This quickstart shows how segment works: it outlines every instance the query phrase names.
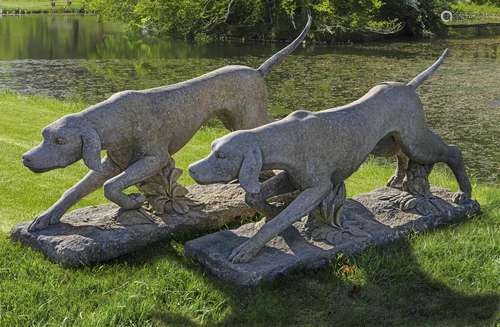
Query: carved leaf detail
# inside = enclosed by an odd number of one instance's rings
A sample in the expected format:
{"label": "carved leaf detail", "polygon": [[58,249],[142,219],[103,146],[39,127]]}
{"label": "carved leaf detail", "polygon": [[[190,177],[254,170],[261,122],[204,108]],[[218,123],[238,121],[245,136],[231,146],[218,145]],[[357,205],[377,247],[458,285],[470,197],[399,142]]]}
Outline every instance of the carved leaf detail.
{"label": "carved leaf detail", "polygon": [[175,167],[175,162],[172,158],[168,164],[154,179],[137,185],[147,198],[149,205],[148,209],[160,215],[172,213],[182,214],[186,214],[190,211],[192,206],[199,205],[192,200],[186,197],[188,194],[188,189],[177,182],[183,171]]}
{"label": "carved leaf detail", "polygon": [[188,194],[188,190],[183,186],[179,184],[178,184],[176,185],[175,185],[172,192],[172,196],[175,198],[178,197],[184,197]]}
{"label": "carved leaf detail", "polygon": [[169,183],[171,190],[177,183],[177,181],[180,177],[182,173],[182,170],[177,168],[173,168],[171,172],[169,178],[169,179],[170,185]]}
{"label": "carved leaf detail", "polygon": [[141,190],[146,196],[149,195],[161,194],[164,195],[166,194],[165,191],[164,187],[160,184],[152,182],[148,183],[144,183],[140,185]]}
{"label": "carved leaf detail", "polygon": [[172,202],[173,210],[177,213],[181,214],[185,214],[189,212],[190,209],[186,201],[180,200],[181,201],[176,201]]}

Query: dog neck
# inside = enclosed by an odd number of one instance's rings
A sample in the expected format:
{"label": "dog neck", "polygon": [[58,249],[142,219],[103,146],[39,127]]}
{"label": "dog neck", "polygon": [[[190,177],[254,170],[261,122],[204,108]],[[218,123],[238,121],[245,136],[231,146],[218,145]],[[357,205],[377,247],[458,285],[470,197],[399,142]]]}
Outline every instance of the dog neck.
{"label": "dog neck", "polygon": [[262,153],[263,163],[263,170],[284,170],[289,171],[293,169],[292,164],[287,160],[288,156],[284,155],[284,153],[291,151],[289,144],[284,144],[285,142],[279,142],[279,140],[275,138],[272,142],[269,142],[269,138],[265,135],[258,135],[264,133],[256,133],[256,140],[259,147]]}
{"label": "dog neck", "polygon": [[76,115],[80,116],[79,120],[79,124],[94,129],[99,136],[101,141],[101,146],[104,151],[113,148],[119,148],[125,145],[131,144],[132,140],[129,133],[122,132],[132,126],[124,126],[125,121],[116,117],[106,116],[106,119],[102,119],[102,115],[97,115],[93,112],[89,111],[84,111]]}

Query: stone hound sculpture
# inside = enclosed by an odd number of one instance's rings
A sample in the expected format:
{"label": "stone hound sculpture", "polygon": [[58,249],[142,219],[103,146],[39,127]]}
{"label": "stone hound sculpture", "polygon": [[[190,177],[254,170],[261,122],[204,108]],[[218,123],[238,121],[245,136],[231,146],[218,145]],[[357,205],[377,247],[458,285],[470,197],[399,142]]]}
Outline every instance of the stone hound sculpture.
{"label": "stone hound sculpture", "polygon": [[[30,227],[31,231],[42,229],[51,224],[56,224],[67,210],[81,199],[103,185],[105,197],[125,209],[139,209],[145,200],[143,195],[125,195],[123,190],[133,185],[137,185],[163,174],[162,169],[170,164],[171,156],[184,146],[207,120],[215,116],[219,117],[228,129],[235,130],[252,128],[270,122],[267,110],[267,92],[264,77],[272,67],[280,62],[301,44],[310,28],[313,19],[309,16],[305,28],[293,42],[263,63],[258,69],[242,66],[227,66],[190,80],[172,85],[141,91],[127,91],[115,94],[107,100],[78,113],[65,116],[43,129],[43,143],[23,155],[23,164],[34,172],[39,173],[68,166],[81,159],[91,170],[82,180],[65,192],[55,204],[34,220]],[[107,155],[101,162],[100,151],[107,150]]]}
{"label": "stone hound sculpture", "polygon": [[[464,165],[461,153],[457,147],[445,144],[426,124],[423,108],[416,90],[441,64],[447,54],[447,49],[434,64],[407,84],[387,82],[374,87],[364,96],[351,104],[319,112],[297,111],[282,120],[253,129],[233,132],[213,142],[211,155],[189,166],[189,171],[194,180],[201,184],[228,182],[237,178],[248,194],[249,205],[261,207],[264,212],[272,211],[265,200],[280,193],[296,189],[300,192],[293,201],[260,229],[254,236],[232,251],[229,259],[234,263],[249,262],[265,244],[301,218],[319,207],[323,212],[332,216],[333,224],[338,218],[338,213],[345,199],[344,181],[357,170],[374,149],[381,153],[393,152],[410,159],[410,164],[429,165],[439,162],[448,164],[457,179],[460,189],[454,199],[457,203],[471,198],[471,187]],[[285,171],[260,185],[258,176],[262,169],[268,170],[273,169]],[[401,177],[405,175],[406,164],[400,164],[398,172],[390,183],[399,185]]]}

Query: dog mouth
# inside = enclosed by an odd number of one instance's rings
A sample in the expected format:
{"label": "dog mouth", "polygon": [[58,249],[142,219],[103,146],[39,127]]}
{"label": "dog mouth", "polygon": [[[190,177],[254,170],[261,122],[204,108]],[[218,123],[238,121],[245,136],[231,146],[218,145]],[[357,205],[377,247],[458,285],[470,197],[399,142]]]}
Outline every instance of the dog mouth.
{"label": "dog mouth", "polygon": [[47,172],[56,168],[36,168],[27,166],[27,168],[29,168],[32,172],[37,173],[42,173]]}
{"label": "dog mouth", "polygon": [[201,185],[220,184],[228,184],[234,181],[239,182],[233,178],[222,178],[204,179],[199,179],[193,178],[197,183]]}
{"label": "dog mouth", "polygon": [[204,184],[208,184],[203,177],[205,177],[205,175],[204,174],[200,174],[200,172],[192,166],[191,165],[188,169],[189,174],[195,182],[202,185]]}
{"label": "dog mouth", "polygon": [[190,174],[193,179],[197,183],[201,185],[205,185],[221,183],[228,183],[234,180],[233,178],[209,178],[205,175],[199,175],[191,171],[189,171]]}
{"label": "dog mouth", "polygon": [[190,175],[195,182],[201,185],[205,185],[210,184],[212,183],[210,181],[203,178],[195,174],[192,174],[190,171]]}
{"label": "dog mouth", "polygon": [[47,172],[56,168],[58,168],[59,167],[41,168],[32,166],[25,161],[23,161],[23,165],[25,166],[31,171],[35,173],[42,173]]}

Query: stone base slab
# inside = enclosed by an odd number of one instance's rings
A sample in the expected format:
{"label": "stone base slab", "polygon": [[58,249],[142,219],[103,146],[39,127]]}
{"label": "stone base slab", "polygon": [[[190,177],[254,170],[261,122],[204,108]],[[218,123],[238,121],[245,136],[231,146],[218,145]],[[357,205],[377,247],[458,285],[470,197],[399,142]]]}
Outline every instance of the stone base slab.
{"label": "stone base slab", "polygon": [[325,265],[334,259],[339,252],[350,255],[355,254],[370,246],[387,244],[404,237],[410,232],[421,232],[432,229],[444,224],[455,222],[480,212],[479,204],[472,200],[460,205],[452,204],[453,193],[443,189],[432,188],[433,198],[413,198],[407,193],[391,188],[382,188],[369,193],[356,196],[348,200],[342,213],[343,225],[342,231],[329,226],[309,223],[305,217],[267,244],[265,248],[249,263],[233,264],[227,260],[232,250],[252,236],[260,229],[264,221],[246,224],[237,229],[221,231],[187,242],[185,248],[186,255],[201,263],[207,270],[217,277],[241,286],[253,286],[263,281],[269,281],[298,269],[314,269]]}
{"label": "stone base slab", "polygon": [[50,260],[65,266],[79,266],[97,263],[109,260],[143,248],[155,242],[184,235],[188,233],[198,233],[212,231],[220,228],[227,224],[235,223],[256,216],[256,211],[245,205],[244,192],[237,184],[219,185],[206,186],[196,185],[188,187],[190,198],[201,204],[185,215],[174,214],[158,216],[149,212],[144,209],[124,211],[114,204],[107,204],[79,209],[69,213],[63,217],[60,224],[50,226],[44,230],[33,232],[28,231],[28,227],[31,222],[25,222],[15,226],[11,232],[11,239],[22,243],[42,252]]}

